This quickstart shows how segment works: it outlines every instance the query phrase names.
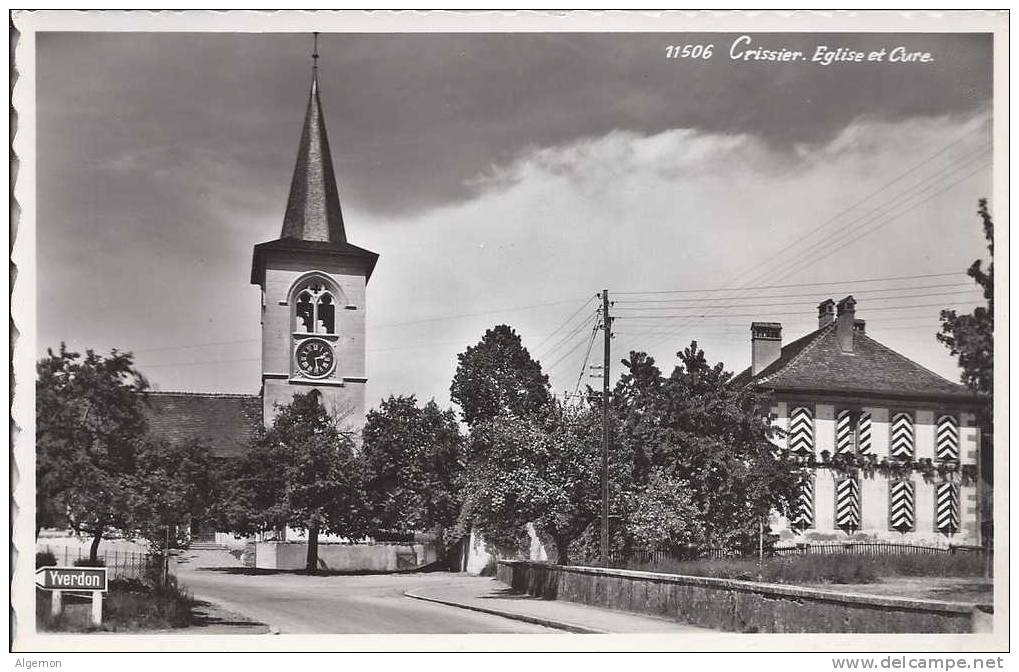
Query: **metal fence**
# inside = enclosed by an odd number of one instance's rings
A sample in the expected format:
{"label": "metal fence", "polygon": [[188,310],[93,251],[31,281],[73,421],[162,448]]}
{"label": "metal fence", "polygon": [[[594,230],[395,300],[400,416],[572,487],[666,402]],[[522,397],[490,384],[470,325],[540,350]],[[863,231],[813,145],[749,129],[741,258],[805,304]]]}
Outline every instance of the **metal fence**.
{"label": "metal fence", "polygon": [[[107,568],[109,579],[136,579],[140,580],[159,575],[162,570],[163,556],[158,554],[113,550],[99,552],[96,557]],[[52,547],[48,545],[37,549],[37,553],[48,553],[52,554],[58,566],[75,566],[76,562],[88,559],[89,555],[86,548],[82,547],[73,548],[68,546]],[[172,573],[172,562],[170,568]]]}
{"label": "metal fence", "polygon": [[[984,554],[987,550],[980,546],[960,545],[939,546],[886,542],[810,542],[784,546],[775,546],[763,549],[765,557],[786,557],[802,555],[868,555],[872,556],[926,554]],[[630,564],[653,565],[669,562],[715,559],[739,559],[744,558],[755,559],[759,556],[756,551],[742,553],[736,550],[722,549],[689,548],[673,550],[639,551],[626,554],[613,554],[611,558],[613,566],[625,566]]]}
{"label": "metal fence", "polygon": [[906,555],[923,554],[927,555],[942,554],[971,553],[985,553],[985,548],[978,546],[960,545],[937,546],[887,542],[811,542],[787,546],[777,546],[772,549],[772,554],[781,557],[793,555]]}

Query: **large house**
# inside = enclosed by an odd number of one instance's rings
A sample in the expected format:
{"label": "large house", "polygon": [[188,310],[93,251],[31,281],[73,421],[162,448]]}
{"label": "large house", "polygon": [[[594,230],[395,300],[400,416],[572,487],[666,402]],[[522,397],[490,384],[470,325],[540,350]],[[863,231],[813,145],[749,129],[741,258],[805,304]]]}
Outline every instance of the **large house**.
{"label": "large house", "polygon": [[772,411],[780,449],[794,453],[813,466],[801,485],[792,515],[775,521],[780,537],[797,541],[853,539],[950,544],[981,544],[979,503],[980,431],[975,421],[981,401],[962,385],[946,380],[868,336],[865,321],[856,318],[856,303],[851,295],[836,303],[831,298],[818,305],[818,329],[784,345],[780,322],[754,322],[751,327],[752,365],[735,380],[772,392]]}

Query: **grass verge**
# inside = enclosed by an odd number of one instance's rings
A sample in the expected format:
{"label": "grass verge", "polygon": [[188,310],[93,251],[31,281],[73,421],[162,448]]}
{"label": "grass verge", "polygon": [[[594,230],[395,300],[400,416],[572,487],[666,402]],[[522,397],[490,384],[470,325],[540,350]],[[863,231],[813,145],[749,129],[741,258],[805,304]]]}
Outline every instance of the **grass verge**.
{"label": "grass verge", "polygon": [[166,586],[152,585],[136,580],[112,580],[103,599],[103,623],[98,627],[90,624],[91,598],[78,594],[71,595],[64,593],[62,613],[56,616],[51,615],[51,592],[36,590],[36,623],[38,631],[61,632],[77,632],[102,631],[124,632],[169,629],[190,626],[192,619],[192,609],[196,602],[187,591],[176,583],[175,578],[170,576]]}
{"label": "grass verge", "polygon": [[752,559],[720,559],[685,561],[668,560],[653,564],[629,563],[626,569],[688,575],[793,584],[857,584],[874,583],[890,577],[978,577],[983,575],[984,561],[977,553],[953,554],[869,555],[806,555],[768,558],[761,564]]}

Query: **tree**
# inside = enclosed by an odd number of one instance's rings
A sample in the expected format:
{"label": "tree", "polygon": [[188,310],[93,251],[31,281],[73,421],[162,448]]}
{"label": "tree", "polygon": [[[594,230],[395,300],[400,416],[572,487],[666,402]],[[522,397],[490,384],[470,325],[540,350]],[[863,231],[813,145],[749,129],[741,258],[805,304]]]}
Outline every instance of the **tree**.
{"label": "tree", "polygon": [[111,528],[127,528],[129,519],[129,496],[134,483],[138,448],[146,432],[142,393],[147,389],[147,381],[134,368],[131,354],[113,350],[108,357],[87,349],[84,359],[61,343],[58,354],[48,349],[47,356],[37,363],[36,408],[36,491],[38,516],[36,526],[54,522],[65,514],[72,529],[92,537],[89,559],[95,562],[101,538]]}
{"label": "tree", "polygon": [[172,546],[179,546],[187,541],[183,534],[189,521],[192,525],[209,519],[219,492],[220,468],[207,445],[195,440],[180,444],[150,439],[141,444],[138,454],[138,467],[128,499],[131,531],[148,539],[155,548],[163,549],[168,534]]}
{"label": "tree", "polygon": [[936,338],[950,349],[951,354],[957,357],[959,365],[962,369],[962,381],[976,393],[989,397],[993,394],[994,271],[993,222],[987,207],[987,199],[980,199],[978,212],[981,217],[990,260],[985,271],[981,259],[972,263],[967,272],[982,289],[988,306],[975,308],[972,314],[959,315],[955,310],[941,310],[941,329]]}
{"label": "tree", "polygon": [[461,407],[464,421],[471,427],[506,413],[524,415],[535,413],[550,403],[549,383],[547,375],[543,374],[539,363],[534,360],[523,346],[519,335],[508,325],[499,325],[486,332],[480,342],[458,355],[458,365],[451,387],[451,399]]}
{"label": "tree", "polygon": [[[677,354],[681,362],[668,378],[661,377],[651,357],[634,351],[624,363],[628,369],[617,384],[613,403],[620,420],[620,441],[633,459],[633,483],[638,493],[646,493],[637,500],[648,511],[639,511],[630,533],[633,544],[658,546],[670,540],[702,538],[705,545],[734,549],[748,548],[758,536],[760,523],[774,509],[785,511],[795,491],[795,482],[802,466],[775,452],[767,397],[751,388],[731,385],[731,374],[719,363],[712,366],[695,342]],[[696,519],[655,539],[640,531],[647,528],[647,516],[668,517],[654,512],[656,507],[667,502],[669,493],[689,492],[689,502],[675,502],[685,512],[696,511]]]}
{"label": "tree", "polygon": [[277,407],[277,415],[271,428],[256,439],[253,446],[235,464],[221,512],[234,532],[246,534],[288,527],[308,532],[306,570],[313,573],[318,568],[318,539],[320,533],[331,533],[351,537],[363,536],[365,529],[361,468],[355,456],[351,437],[340,430],[338,419],[329,414],[320,402],[318,393],[296,394],[290,404]]}
{"label": "tree", "polygon": [[543,415],[519,416],[506,413],[485,421],[471,430],[461,526],[465,529],[475,526],[483,532],[486,539],[502,546],[517,547],[526,539],[525,526],[532,522],[540,537],[553,541],[559,564],[568,564],[571,545],[599,520],[601,508],[601,417],[594,409],[556,404]]}
{"label": "tree", "polygon": [[981,474],[986,486],[981,489],[981,503],[982,535],[989,544],[993,534],[993,412],[991,401],[993,396],[994,305],[994,261],[993,222],[985,199],[980,199],[977,212],[981,218],[990,259],[985,270],[981,259],[973,261],[966,273],[982,288],[987,305],[976,307],[972,313],[960,315],[954,310],[941,310],[941,329],[937,336],[938,340],[949,348],[962,370],[961,378],[963,383],[987,401],[978,412],[978,420],[982,430],[981,457]]}
{"label": "tree", "polygon": [[362,454],[371,525],[374,529],[425,530],[446,530],[455,523],[460,507],[458,480],[463,469],[463,439],[453,410],[441,411],[434,401],[429,401],[423,408],[418,406],[415,397],[411,396],[391,396],[382,402],[378,410],[369,411],[363,433],[363,449]]}
{"label": "tree", "polygon": [[656,467],[649,473],[646,484],[629,492],[625,530],[633,546],[642,550],[652,551],[659,550],[667,551],[683,547],[693,547],[703,541],[703,527],[693,500],[691,489],[688,483],[673,476],[668,468]]}

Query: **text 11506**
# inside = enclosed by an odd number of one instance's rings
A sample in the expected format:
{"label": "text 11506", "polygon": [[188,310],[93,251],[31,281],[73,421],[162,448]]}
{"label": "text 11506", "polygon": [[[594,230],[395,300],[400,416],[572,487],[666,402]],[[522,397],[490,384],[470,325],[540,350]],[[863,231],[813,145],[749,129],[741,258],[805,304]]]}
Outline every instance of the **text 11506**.
{"label": "text 11506", "polygon": [[711,59],[713,51],[713,44],[702,45],[697,43],[696,45],[668,45],[666,48],[666,59],[673,59],[686,58],[697,59]]}

